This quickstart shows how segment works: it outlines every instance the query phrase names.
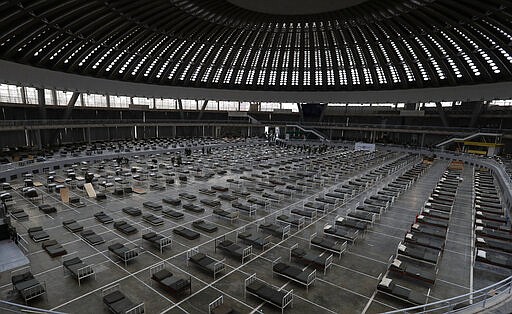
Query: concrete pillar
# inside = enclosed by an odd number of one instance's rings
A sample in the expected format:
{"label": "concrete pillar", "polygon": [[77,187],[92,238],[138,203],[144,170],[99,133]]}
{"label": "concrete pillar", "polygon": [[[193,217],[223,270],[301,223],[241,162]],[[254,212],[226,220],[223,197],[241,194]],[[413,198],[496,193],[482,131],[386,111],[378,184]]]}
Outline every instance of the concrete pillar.
{"label": "concrete pillar", "polygon": [[42,143],[41,130],[39,129],[36,130],[37,141],[37,145],[38,149],[42,149]]}
{"label": "concrete pillar", "polygon": [[21,94],[22,102],[23,104],[27,104],[26,93],[26,89],[25,87],[21,87]]}

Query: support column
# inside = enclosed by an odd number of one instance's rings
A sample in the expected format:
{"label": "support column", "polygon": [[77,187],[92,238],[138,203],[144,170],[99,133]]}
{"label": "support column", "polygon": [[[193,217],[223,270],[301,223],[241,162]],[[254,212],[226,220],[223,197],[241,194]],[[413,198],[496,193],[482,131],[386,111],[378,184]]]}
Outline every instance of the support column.
{"label": "support column", "polygon": [[484,105],[482,101],[477,101],[479,102],[472,102],[473,109],[471,118],[470,122],[469,127],[472,128],[476,127],[478,120],[480,116],[483,111],[484,107]]}
{"label": "support column", "polygon": [[[44,125],[45,122],[46,124],[47,117],[46,108],[45,93],[44,89],[40,88],[37,88],[39,113],[40,113],[40,117]],[[46,144],[46,131],[42,136],[40,130],[37,131],[38,141],[38,146],[42,146],[43,139]]]}
{"label": "support column", "polygon": [[203,116],[205,110],[208,103],[208,100],[205,100],[203,103],[198,116],[198,120],[201,120]]}
{"label": "support column", "polygon": [[57,94],[55,89],[53,89],[51,90],[52,98],[52,105],[59,105],[57,99]]}
{"label": "support column", "polygon": [[42,149],[42,143],[41,130],[39,129],[38,128],[36,132],[37,140],[37,145],[38,149]]}
{"label": "support column", "polygon": [[442,105],[440,102],[436,102],[436,107],[441,119],[442,123],[444,127],[449,127],[448,119],[446,114],[443,108],[442,109]]}
{"label": "support column", "polygon": [[22,102],[23,104],[27,104],[26,93],[26,89],[25,87],[21,87],[21,94]]}
{"label": "support column", "polygon": [[181,99],[178,99],[178,107],[179,105],[178,109],[180,113],[181,120],[184,120],[184,115],[182,101]]}

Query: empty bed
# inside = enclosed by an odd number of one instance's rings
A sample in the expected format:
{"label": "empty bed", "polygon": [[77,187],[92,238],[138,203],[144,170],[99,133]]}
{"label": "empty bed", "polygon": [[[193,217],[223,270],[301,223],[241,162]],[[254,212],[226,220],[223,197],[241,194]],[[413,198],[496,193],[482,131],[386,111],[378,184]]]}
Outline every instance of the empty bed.
{"label": "empty bed", "polygon": [[122,233],[126,235],[137,233],[138,230],[130,224],[125,221],[121,220],[122,221],[118,221],[114,222],[114,228]]}
{"label": "empty bed", "polygon": [[181,236],[189,240],[193,240],[199,238],[200,236],[201,235],[197,232],[187,228],[181,226],[173,229],[173,233]]}
{"label": "empty bed", "polygon": [[143,207],[148,208],[152,210],[157,211],[162,210],[163,206],[162,205],[155,202],[149,201],[143,203]]}
{"label": "empty bed", "polygon": [[303,249],[298,247],[298,244],[296,244],[290,248],[290,259],[294,258],[293,259],[303,265],[309,266],[310,265],[314,266],[315,268],[319,268],[323,270],[325,275],[327,269],[332,265],[333,254],[329,254],[317,253]]}
{"label": "empty bed", "polygon": [[140,216],[142,214],[141,210],[133,207],[126,207],[122,209],[123,212],[131,216]]}
{"label": "empty bed", "polygon": [[431,263],[435,265],[438,261],[440,256],[440,251],[433,249],[413,244],[408,244],[410,243],[404,244],[400,243],[397,250],[399,255],[403,255],[426,262]]}
{"label": "empty bed", "polygon": [[197,220],[192,223],[192,226],[197,229],[210,233],[212,233],[218,230],[218,227],[213,224],[201,219],[202,220]]}
{"label": "empty bed", "polygon": [[39,227],[34,227],[27,229],[29,237],[35,242],[39,242],[44,241],[49,239],[49,235],[46,233],[42,227],[38,226]]}
{"label": "empty bed", "polygon": [[92,276],[96,276],[92,265],[87,264],[82,260],[78,256],[70,259],[63,259],[63,268],[69,272],[72,276],[74,278],[78,281],[79,286],[81,285],[81,281],[86,278]]}
{"label": "empty bed", "polygon": [[226,240],[223,236],[218,243],[216,239],[216,249],[218,249],[224,252],[229,255],[239,259],[243,264],[247,258],[249,258],[252,253],[252,246],[243,247],[229,240]]}
{"label": "empty bed", "polygon": [[436,268],[424,263],[423,262],[423,266],[420,266],[419,263],[414,263],[405,259],[404,257],[395,257],[389,267],[389,270],[400,274],[406,276],[419,280],[424,281],[430,284],[434,284],[435,282],[437,273]]}
{"label": "empty bed", "polygon": [[185,279],[175,276],[169,271],[165,269],[162,269],[152,274],[151,279],[158,283],[160,287],[161,287],[167,292],[175,296],[180,295],[188,291],[191,294],[191,279]]}
{"label": "empty bed", "polygon": [[502,252],[498,252],[490,250],[477,249],[476,260],[477,261],[489,264],[506,268],[512,269],[512,254]]}
{"label": "empty bed", "polygon": [[248,231],[243,231],[245,232],[238,233],[237,237],[246,243],[251,245],[256,246],[264,250],[271,244],[270,239],[270,235],[265,235],[255,232],[255,233]]}
{"label": "empty bed", "polygon": [[80,233],[80,235],[85,241],[94,246],[101,244],[105,242],[103,238],[99,235],[94,232],[95,231],[88,229],[90,230],[85,230]]}
{"label": "empty bed", "polygon": [[303,269],[293,265],[283,262],[274,261],[272,268],[273,273],[275,273],[288,279],[306,286],[308,291],[310,285],[314,283],[316,278],[316,270]]}
{"label": "empty bed", "polygon": [[103,301],[104,305],[108,308],[111,313],[116,314],[127,314],[125,313],[134,314],[141,314],[145,312],[144,303],[136,304],[127,297],[119,290],[112,291],[112,288],[108,288],[103,290]]}
{"label": "empty bed", "polygon": [[136,248],[130,249],[123,244],[117,242],[109,246],[108,245],[108,250],[124,262],[125,266],[126,266],[128,261],[135,259],[139,254],[138,249]]}
{"label": "empty bed", "polygon": [[378,285],[377,290],[386,294],[404,301],[416,305],[420,305],[426,303],[426,296],[418,292],[412,290],[408,288],[394,283],[390,278],[384,277]]}
{"label": "empty bed", "polygon": [[94,216],[100,223],[105,224],[112,223],[113,221],[113,219],[108,215],[101,211],[102,212],[95,213]]}
{"label": "empty bed", "polygon": [[152,225],[155,226],[163,225],[164,224],[164,220],[163,219],[152,214],[146,214],[142,216],[142,218],[143,220]]}
{"label": "empty bed", "polygon": [[205,209],[201,207],[194,204],[185,204],[181,207],[186,210],[197,214],[205,212]]}
{"label": "empty bed", "polygon": [[282,314],[284,309],[293,302],[293,290],[287,291],[283,289],[273,286],[257,278],[255,273],[248,278],[244,282],[244,297],[246,293],[251,294],[268,303],[281,309]]}
{"label": "empty bed", "polygon": [[79,224],[76,220],[67,220],[62,222],[63,226],[69,231],[74,233],[83,231],[83,226]]}
{"label": "empty bed", "polygon": [[173,241],[169,238],[151,231],[147,232],[142,235],[142,239],[159,248],[161,254],[162,252],[163,254],[163,248],[164,248],[171,245]]}
{"label": "empty bed", "polygon": [[26,304],[30,300],[43,295],[46,293],[46,288],[45,283],[41,283],[34,277],[32,273],[28,270],[23,269],[24,272],[16,275],[12,275],[11,280],[13,286],[13,290],[17,291],[22,297]]}
{"label": "empty bed", "polygon": [[61,256],[67,254],[67,251],[63,248],[61,244],[60,244],[55,240],[47,240],[42,243],[42,248],[52,257],[56,257]]}
{"label": "empty bed", "polygon": [[162,214],[166,216],[167,217],[177,220],[182,219],[184,218],[184,214],[175,210],[169,209],[164,209],[163,211],[162,209]]}
{"label": "empty bed", "polygon": [[199,252],[195,250],[190,250],[192,251],[187,251],[187,262],[190,262],[205,271],[213,275],[215,280],[218,273],[224,271],[225,269],[224,261],[218,261],[207,255]]}

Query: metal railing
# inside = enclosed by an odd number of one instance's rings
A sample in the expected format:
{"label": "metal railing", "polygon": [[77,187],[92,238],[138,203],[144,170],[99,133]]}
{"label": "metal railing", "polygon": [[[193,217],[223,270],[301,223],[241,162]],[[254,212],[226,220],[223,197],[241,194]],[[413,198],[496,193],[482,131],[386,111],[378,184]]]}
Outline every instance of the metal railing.
{"label": "metal railing", "polygon": [[[145,124],[196,124],[200,125],[217,124],[236,124],[245,123],[249,125],[253,123],[249,119],[245,120],[235,119],[224,120],[186,119],[143,119],[79,119],[51,119],[49,120],[0,120],[0,127],[24,127],[37,126],[74,125],[78,126],[91,125]],[[377,123],[373,124],[350,123],[336,122],[299,122],[291,120],[257,120],[262,125],[286,126],[288,124],[296,124],[305,127],[311,127],[324,128],[329,127],[352,128],[402,129],[407,130],[431,130],[463,133],[486,132],[512,132],[512,129],[494,128],[472,128],[454,127],[432,126],[404,125],[398,125]]]}
{"label": "metal railing", "polygon": [[0,300],[0,312],[3,313],[23,313],[44,314],[64,314],[66,313],[54,311],[31,307],[26,305],[23,305],[2,300]]}

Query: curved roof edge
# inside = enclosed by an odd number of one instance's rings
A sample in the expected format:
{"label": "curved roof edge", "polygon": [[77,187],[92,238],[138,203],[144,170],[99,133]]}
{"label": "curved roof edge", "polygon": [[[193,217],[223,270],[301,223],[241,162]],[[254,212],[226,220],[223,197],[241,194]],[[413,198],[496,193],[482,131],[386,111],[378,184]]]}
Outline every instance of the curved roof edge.
{"label": "curved roof edge", "polygon": [[0,60],[0,82],[34,87],[102,94],[145,97],[185,99],[201,99],[257,102],[261,101],[272,102],[286,102],[313,103],[318,102],[341,103],[414,102],[457,101],[475,101],[499,99],[512,99],[512,82],[503,82],[487,84],[434,88],[370,91],[306,91],[302,92],[286,91],[262,91],[240,90],[211,89],[154,85],[110,80],[54,71],[3,60]]}

